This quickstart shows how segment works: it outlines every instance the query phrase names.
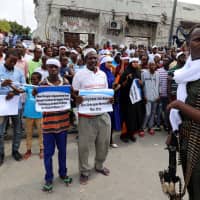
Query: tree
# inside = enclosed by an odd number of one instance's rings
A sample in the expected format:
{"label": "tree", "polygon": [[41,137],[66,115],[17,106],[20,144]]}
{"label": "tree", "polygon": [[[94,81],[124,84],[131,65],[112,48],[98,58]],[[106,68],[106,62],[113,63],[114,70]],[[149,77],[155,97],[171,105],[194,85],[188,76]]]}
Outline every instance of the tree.
{"label": "tree", "polygon": [[3,32],[10,32],[14,34],[21,35],[29,35],[31,31],[30,27],[26,26],[28,27],[25,27],[19,24],[16,21],[12,22],[14,21],[0,20],[0,30]]}
{"label": "tree", "polygon": [[0,20],[0,31],[5,32],[10,32],[11,28],[11,27],[8,21],[4,20]]}
{"label": "tree", "polygon": [[13,34],[24,35],[28,35],[29,34],[31,30],[28,26],[26,27],[24,27],[16,22],[17,21],[14,22],[10,21],[9,23],[11,27],[11,31]]}

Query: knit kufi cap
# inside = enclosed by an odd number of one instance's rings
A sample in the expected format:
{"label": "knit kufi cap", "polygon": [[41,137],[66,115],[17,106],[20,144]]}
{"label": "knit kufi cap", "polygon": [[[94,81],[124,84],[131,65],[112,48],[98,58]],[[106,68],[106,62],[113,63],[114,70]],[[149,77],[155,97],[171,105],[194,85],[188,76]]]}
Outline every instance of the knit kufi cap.
{"label": "knit kufi cap", "polygon": [[51,58],[47,60],[46,65],[54,65],[60,68],[61,66],[60,61],[56,60],[58,59]]}
{"label": "knit kufi cap", "polygon": [[64,46],[60,46],[59,48],[60,49],[58,50],[63,49],[67,50],[68,49]]}
{"label": "knit kufi cap", "polygon": [[131,63],[135,61],[139,62],[139,58],[138,57],[134,57],[129,59],[129,63]]}
{"label": "knit kufi cap", "polygon": [[177,59],[182,55],[184,55],[184,52],[182,51],[178,53],[177,52],[176,59]]}
{"label": "knit kufi cap", "polygon": [[73,50],[70,51],[70,53],[74,53],[74,54],[78,55],[78,52],[77,51],[73,49]]}
{"label": "knit kufi cap", "polygon": [[85,50],[84,53],[84,57],[85,57],[90,53],[92,52],[97,53],[95,49],[93,48],[89,48]]}

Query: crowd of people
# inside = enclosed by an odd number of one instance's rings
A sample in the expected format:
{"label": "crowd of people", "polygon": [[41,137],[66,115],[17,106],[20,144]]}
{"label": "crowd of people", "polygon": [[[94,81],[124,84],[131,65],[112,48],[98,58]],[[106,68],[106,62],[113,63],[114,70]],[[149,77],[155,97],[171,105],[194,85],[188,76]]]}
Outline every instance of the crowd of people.
{"label": "crowd of people", "polygon": [[[143,45],[137,45],[132,44],[128,47],[124,45],[111,45],[109,41],[100,49],[98,45],[94,48],[88,47],[83,49],[79,46],[74,47],[68,44],[52,44],[48,42],[41,42],[35,41],[30,50],[21,42],[16,42],[15,46],[11,48],[7,47],[3,44],[0,44],[0,78],[1,84],[0,91],[0,95],[6,95],[7,101],[16,95],[20,95],[19,115],[0,117],[0,166],[4,161],[4,135],[7,124],[11,118],[13,126],[13,136],[12,155],[15,160],[28,159],[31,155],[33,129],[37,128],[39,147],[39,158],[44,158],[45,172],[45,183],[43,188],[46,192],[52,189],[53,177],[52,157],[54,153],[56,144],[59,151],[59,176],[66,184],[71,183],[71,178],[67,176],[66,155],[67,135],[68,127],[74,124],[74,118],[70,120],[70,116],[77,116],[69,114],[77,110],[41,113],[35,111],[35,100],[34,96],[38,94],[34,86],[42,85],[49,86],[71,85],[72,89],[72,98],[71,103],[73,108],[82,103],[83,99],[78,92],[81,89],[102,89],[109,88],[114,90],[114,97],[110,99],[113,107],[113,112],[106,113],[90,114],[78,114],[78,144],[80,181],[81,185],[88,182],[91,169],[88,160],[91,143],[95,144],[96,149],[95,166],[95,171],[108,177],[110,170],[103,165],[108,153],[109,146],[115,148],[119,146],[113,141],[113,131],[121,131],[120,138],[122,142],[127,143],[131,141],[136,142],[137,136],[144,137],[147,133],[153,136],[155,132],[163,130],[167,133],[172,129],[169,120],[169,111],[166,106],[177,98],[177,91],[178,85],[173,78],[176,71],[180,69],[184,66],[189,55],[189,49],[185,46],[178,48],[159,47],[155,45],[151,47],[147,47]],[[25,127],[27,150],[23,156],[19,151],[23,125]],[[139,95],[139,99],[132,99],[132,88],[136,88]],[[178,104],[172,103],[170,108],[174,107]]]}

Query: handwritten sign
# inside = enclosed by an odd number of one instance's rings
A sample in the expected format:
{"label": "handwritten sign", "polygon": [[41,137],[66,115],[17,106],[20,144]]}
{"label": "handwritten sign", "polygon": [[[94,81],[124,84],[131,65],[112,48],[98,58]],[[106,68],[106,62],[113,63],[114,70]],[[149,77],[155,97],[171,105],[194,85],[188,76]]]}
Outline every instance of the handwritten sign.
{"label": "handwritten sign", "polygon": [[78,112],[84,114],[96,114],[101,113],[114,111],[113,110],[112,104],[109,101],[112,96],[113,98],[114,92],[112,89],[94,89],[92,90],[81,90],[79,91],[79,95],[84,97],[83,98],[84,100],[82,104],[80,104],[78,108]]}
{"label": "handwritten sign", "polygon": [[70,93],[71,89],[70,86],[50,86],[46,87],[46,86],[44,87],[38,87],[37,90],[38,93],[36,97],[36,111],[41,112],[50,112],[66,110],[71,108],[70,100],[71,96]]}
{"label": "handwritten sign", "polygon": [[20,96],[17,95],[12,98],[13,99],[7,100],[6,99],[6,95],[0,95],[0,100],[1,104],[0,109],[0,116],[7,116],[14,115],[18,115],[19,104],[19,100]]}

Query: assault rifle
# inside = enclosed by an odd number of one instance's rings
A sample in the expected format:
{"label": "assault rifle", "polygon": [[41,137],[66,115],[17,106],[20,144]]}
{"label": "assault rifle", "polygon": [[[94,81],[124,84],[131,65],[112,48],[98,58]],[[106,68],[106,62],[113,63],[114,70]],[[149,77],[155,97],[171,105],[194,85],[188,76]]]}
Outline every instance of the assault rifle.
{"label": "assault rifle", "polygon": [[[167,148],[165,148],[169,153],[169,165],[167,170],[159,171],[159,176],[161,184],[162,190],[168,197],[171,200],[182,200],[182,193],[181,195],[182,187],[181,179],[180,177],[176,175],[177,167],[177,159],[176,154],[177,156],[177,150],[179,149],[178,136],[177,132],[174,132],[169,135],[167,144]],[[179,185],[179,190],[177,194],[176,190],[176,186],[177,182]]]}

